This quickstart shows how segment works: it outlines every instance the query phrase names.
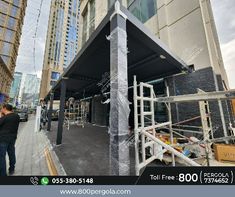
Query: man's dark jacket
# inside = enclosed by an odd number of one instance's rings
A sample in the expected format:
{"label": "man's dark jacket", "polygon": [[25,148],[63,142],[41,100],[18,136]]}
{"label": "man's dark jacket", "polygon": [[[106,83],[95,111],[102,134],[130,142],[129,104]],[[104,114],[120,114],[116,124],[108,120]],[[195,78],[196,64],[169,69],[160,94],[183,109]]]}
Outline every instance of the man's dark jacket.
{"label": "man's dark jacket", "polygon": [[18,114],[12,113],[7,115],[6,115],[0,118],[0,143],[8,143],[14,140],[16,140],[17,136],[18,129],[20,121],[20,116],[19,118]]}

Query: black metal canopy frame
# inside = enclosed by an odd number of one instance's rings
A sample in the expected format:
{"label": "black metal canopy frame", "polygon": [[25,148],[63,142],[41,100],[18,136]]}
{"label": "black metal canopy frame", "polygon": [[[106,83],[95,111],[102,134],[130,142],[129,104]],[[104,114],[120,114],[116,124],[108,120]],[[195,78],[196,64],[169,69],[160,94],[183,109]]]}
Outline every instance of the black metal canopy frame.
{"label": "black metal canopy frame", "polygon": [[[50,109],[52,109],[53,99],[60,99],[60,110],[58,127],[57,144],[62,144],[62,137],[64,114],[64,105],[66,97],[74,97],[77,99],[82,99],[85,97],[93,96],[101,93],[101,89],[98,84],[102,81],[102,76],[106,73],[110,73],[110,90],[111,94],[110,103],[110,135],[111,169],[113,175],[128,175],[129,170],[128,163],[128,155],[121,150],[120,146],[128,137],[128,115],[128,110],[123,112],[123,105],[127,103],[119,103],[120,99],[128,102],[128,86],[132,84],[134,75],[136,75],[138,80],[144,82],[169,76],[178,73],[190,71],[187,65],[179,58],[170,51],[168,47],[164,44],[154,35],[124,7],[117,1],[80,51],[60,78],[55,86],[51,90],[46,99],[51,100]],[[50,121],[49,119],[48,130],[50,130]],[[125,123],[120,126],[120,121]]]}

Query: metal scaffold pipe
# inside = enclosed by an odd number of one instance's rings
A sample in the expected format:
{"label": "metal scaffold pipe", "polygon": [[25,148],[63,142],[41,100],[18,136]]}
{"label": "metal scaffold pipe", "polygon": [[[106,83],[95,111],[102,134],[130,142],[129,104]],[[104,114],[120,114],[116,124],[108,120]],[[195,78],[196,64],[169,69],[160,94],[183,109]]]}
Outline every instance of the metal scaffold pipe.
{"label": "metal scaffold pipe", "polygon": [[174,155],[180,158],[189,164],[189,165],[194,166],[202,166],[200,165],[194,161],[184,155],[176,150],[172,147],[166,144],[159,139],[157,138],[145,131],[141,131],[142,135],[143,134],[152,140],[159,144],[166,149],[172,153],[174,153]]}

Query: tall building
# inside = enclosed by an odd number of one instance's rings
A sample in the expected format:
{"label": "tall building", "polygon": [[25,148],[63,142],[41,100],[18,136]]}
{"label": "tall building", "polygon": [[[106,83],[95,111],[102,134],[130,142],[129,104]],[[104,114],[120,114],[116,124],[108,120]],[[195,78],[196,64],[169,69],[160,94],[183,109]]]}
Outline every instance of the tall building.
{"label": "tall building", "polygon": [[[229,86],[228,81],[223,62],[215,24],[211,6],[210,0],[161,0],[122,0],[122,4],[147,27],[157,37],[161,40],[177,55],[189,65],[193,65],[196,70],[212,68],[214,72],[222,78],[223,84],[227,89]],[[81,14],[80,21],[79,46],[81,49],[85,42],[90,36],[94,29],[96,29],[106,14],[110,7],[114,4],[115,0],[82,0],[80,6]]]}
{"label": "tall building", "polygon": [[20,42],[21,33],[27,2],[27,0],[0,0],[0,94],[9,94],[10,88],[13,80],[13,76],[16,64],[16,59],[18,54],[18,50]]}
{"label": "tall building", "polygon": [[46,45],[42,75],[42,78],[40,90],[40,98],[44,98],[47,94],[51,88],[56,82],[59,78],[61,74],[64,70],[71,62],[74,58],[78,51],[78,35],[79,27],[78,29],[79,15],[80,13],[79,8],[80,0],[52,0],[51,4],[49,20],[48,28]]}
{"label": "tall building", "polygon": [[37,103],[39,99],[39,95],[40,79],[36,77],[38,76],[34,74],[23,74],[23,76],[21,82],[20,90],[18,99],[18,103],[21,104],[25,104],[29,106],[35,106]]}
{"label": "tall building", "polygon": [[10,93],[10,99],[13,104],[16,104],[18,102],[18,98],[19,96],[20,90],[22,79],[23,74],[20,72],[15,72],[14,75],[14,79],[11,86]]}

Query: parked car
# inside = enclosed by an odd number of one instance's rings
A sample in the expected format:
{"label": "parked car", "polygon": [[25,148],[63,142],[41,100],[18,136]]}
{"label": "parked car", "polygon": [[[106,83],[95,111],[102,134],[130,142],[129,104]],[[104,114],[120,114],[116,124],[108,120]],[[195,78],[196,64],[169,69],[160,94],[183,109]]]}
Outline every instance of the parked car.
{"label": "parked car", "polygon": [[59,110],[57,109],[58,110],[53,110],[52,113],[52,119],[51,117],[52,121],[58,121],[59,114]]}
{"label": "parked car", "polygon": [[27,122],[28,120],[28,111],[26,110],[18,110],[17,112],[20,118],[20,121],[24,121]]}

